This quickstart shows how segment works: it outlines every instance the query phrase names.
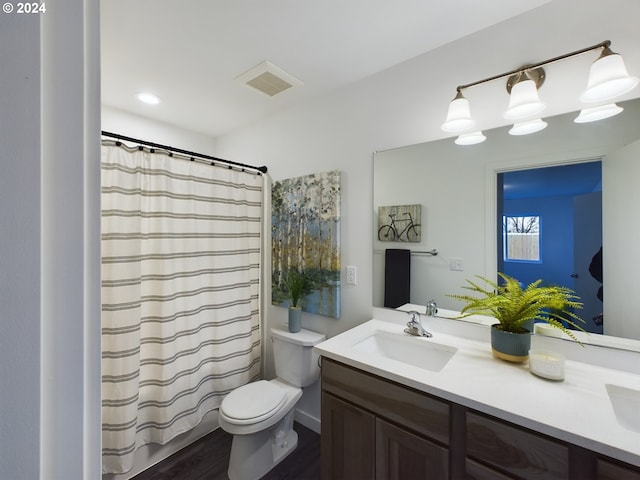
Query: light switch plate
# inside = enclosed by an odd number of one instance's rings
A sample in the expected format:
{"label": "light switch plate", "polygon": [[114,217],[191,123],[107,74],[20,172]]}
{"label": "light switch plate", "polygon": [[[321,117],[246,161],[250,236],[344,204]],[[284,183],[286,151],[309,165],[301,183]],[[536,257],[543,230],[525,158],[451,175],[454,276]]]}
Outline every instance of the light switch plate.
{"label": "light switch plate", "polygon": [[355,266],[347,266],[346,269],[346,283],[350,285],[356,285],[357,279],[357,270]]}
{"label": "light switch plate", "polygon": [[449,260],[449,267],[451,271],[464,271],[463,260],[462,258],[457,258],[451,257]]}

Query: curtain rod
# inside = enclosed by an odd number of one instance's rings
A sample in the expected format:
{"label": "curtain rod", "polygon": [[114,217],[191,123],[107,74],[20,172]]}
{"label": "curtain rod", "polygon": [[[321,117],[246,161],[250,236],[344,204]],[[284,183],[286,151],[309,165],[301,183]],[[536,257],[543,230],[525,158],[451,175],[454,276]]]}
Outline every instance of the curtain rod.
{"label": "curtain rod", "polygon": [[137,139],[105,131],[101,131],[102,136],[116,139],[117,141],[122,140],[136,143],[150,147],[161,149],[189,156],[190,158],[196,157],[212,161],[212,162],[219,162],[228,166],[228,168],[237,167],[243,169],[248,168],[263,173],[267,173],[267,166],[262,166],[258,167],[215,157],[164,145]]}

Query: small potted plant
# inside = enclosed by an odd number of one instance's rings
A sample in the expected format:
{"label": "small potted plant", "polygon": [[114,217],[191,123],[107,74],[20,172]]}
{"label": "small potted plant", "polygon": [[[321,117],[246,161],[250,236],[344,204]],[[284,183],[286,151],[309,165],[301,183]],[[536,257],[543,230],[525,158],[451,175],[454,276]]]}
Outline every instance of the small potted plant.
{"label": "small potted plant", "polygon": [[537,280],[523,288],[519,281],[505,274],[498,272],[504,283],[500,285],[481,276],[475,276],[487,284],[484,286],[467,279],[467,285],[462,287],[480,295],[448,295],[449,297],[466,302],[459,319],[476,314],[492,316],[498,321],[491,329],[492,355],[504,360],[516,362],[523,362],[527,360],[531,342],[530,331],[535,321],[543,321],[551,326],[559,329],[576,342],[581,343],[568,326],[584,332],[577,322],[585,323],[573,310],[582,308],[582,303],[572,290],[566,287],[554,285],[542,286],[542,279]]}
{"label": "small potted plant", "polygon": [[301,328],[301,307],[300,303],[304,297],[312,291],[312,283],[308,275],[304,272],[295,268],[291,268],[283,278],[283,282],[287,292],[290,301],[288,311],[288,326],[290,332],[298,332]]}

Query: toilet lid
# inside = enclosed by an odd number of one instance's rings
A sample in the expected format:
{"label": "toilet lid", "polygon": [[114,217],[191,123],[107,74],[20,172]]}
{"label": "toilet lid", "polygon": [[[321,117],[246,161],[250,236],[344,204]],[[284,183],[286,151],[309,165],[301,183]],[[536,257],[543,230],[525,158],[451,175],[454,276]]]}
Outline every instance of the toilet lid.
{"label": "toilet lid", "polygon": [[222,403],[220,408],[223,414],[227,417],[241,422],[260,421],[273,415],[282,405],[285,401],[286,397],[286,391],[282,388],[272,383],[265,380],[261,380],[240,387],[234,390],[226,396]]}

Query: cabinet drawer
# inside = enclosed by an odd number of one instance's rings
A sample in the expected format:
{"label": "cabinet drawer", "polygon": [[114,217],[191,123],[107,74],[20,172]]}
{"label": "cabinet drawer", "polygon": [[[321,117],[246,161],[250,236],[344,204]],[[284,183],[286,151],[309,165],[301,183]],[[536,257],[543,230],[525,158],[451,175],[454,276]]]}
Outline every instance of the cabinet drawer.
{"label": "cabinet drawer", "polygon": [[631,466],[620,465],[602,458],[597,458],[596,460],[597,480],[640,480],[640,468]]}
{"label": "cabinet drawer", "polygon": [[503,472],[525,479],[568,478],[568,470],[569,448],[564,444],[532,432],[475,413],[467,412],[466,420],[467,434],[467,456],[477,461]]}
{"label": "cabinet drawer", "polygon": [[436,399],[424,393],[331,360],[323,357],[322,362],[322,389],[353,403],[395,423],[407,428],[417,433],[436,440],[444,444],[449,444],[449,407],[448,403]]}

